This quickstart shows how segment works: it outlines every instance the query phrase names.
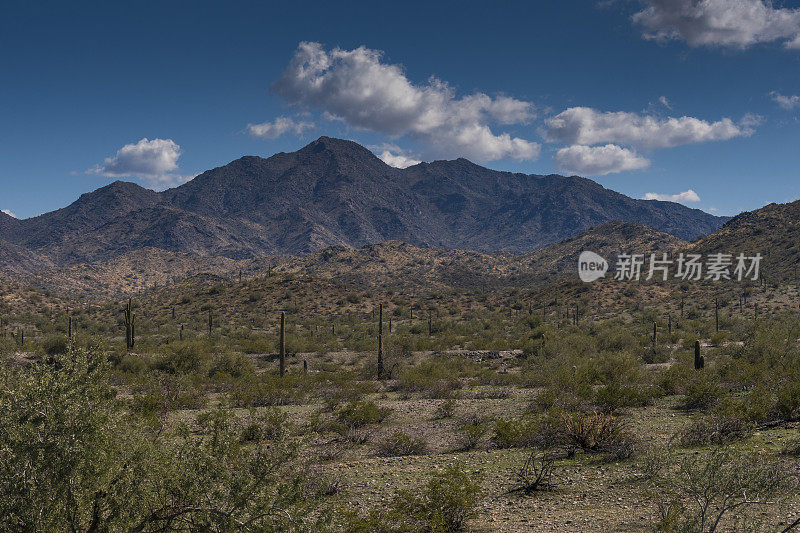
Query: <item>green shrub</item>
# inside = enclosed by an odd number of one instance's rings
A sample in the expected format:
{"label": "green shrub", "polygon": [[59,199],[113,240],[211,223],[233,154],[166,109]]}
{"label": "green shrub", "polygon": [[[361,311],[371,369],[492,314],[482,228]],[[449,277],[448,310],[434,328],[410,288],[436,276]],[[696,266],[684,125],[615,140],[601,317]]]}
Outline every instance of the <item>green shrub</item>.
{"label": "green shrub", "polygon": [[394,532],[414,532],[449,533],[463,530],[467,521],[473,514],[481,494],[480,475],[469,475],[463,468],[457,465],[451,465],[442,471],[435,473],[425,485],[417,488],[398,491],[387,507],[373,509],[365,516],[347,512],[343,513],[348,517],[345,530],[352,533]]}
{"label": "green shrub", "polygon": [[786,443],[781,451],[782,454],[794,457],[800,457],[800,438],[796,437]]}
{"label": "green shrub", "polygon": [[725,393],[708,372],[705,371],[701,372],[696,372],[687,385],[682,407],[686,409],[707,409],[717,404],[723,397]]}
{"label": "green shrub", "polygon": [[613,412],[619,409],[631,407],[643,407],[649,405],[652,400],[652,395],[650,391],[646,389],[633,386],[621,385],[615,382],[607,385],[602,386],[596,390],[594,402],[597,407],[606,412]]}
{"label": "green shrub", "polygon": [[242,431],[241,441],[245,442],[259,442],[267,440],[273,441],[282,439],[288,436],[293,427],[286,413],[275,407],[269,406],[261,412],[257,414],[251,413],[251,421]]}
{"label": "green shrub", "polygon": [[702,446],[710,444],[722,444],[739,440],[749,437],[752,431],[752,426],[740,416],[727,416],[716,414],[712,414],[698,418],[679,433],[679,441],[684,446]]}
{"label": "green shrub", "polygon": [[785,419],[794,419],[797,415],[800,408],[800,382],[795,380],[790,380],[783,383],[777,391],[777,398],[775,407],[779,415]]}
{"label": "green shrub", "polygon": [[208,372],[211,359],[210,351],[206,344],[200,341],[184,341],[169,344],[165,346],[163,355],[155,361],[155,368],[164,372],[171,374],[195,374],[205,376]]}
{"label": "green shrub", "polygon": [[452,418],[454,416],[456,405],[455,401],[451,399],[448,399],[441,402],[436,409],[434,415],[434,419],[437,420]]}
{"label": "green shrub", "polygon": [[121,359],[117,365],[117,369],[122,372],[140,375],[145,373],[148,369],[148,365],[145,359],[139,356],[131,354],[126,354]]}
{"label": "green shrub", "polygon": [[660,371],[656,381],[664,393],[670,395],[681,394],[685,393],[687,384],[692,378],[696,371],[691,367],[692,363],[688,361],[685,354],[679,358],[678,363],[672,365],[668,368]]}
{"label": "green shrub", "polygon": [[229,392],[232,403],[238,407],[256,407],[285,405],[302,403],[308,397],[310,384],[303,375],[287,374],[281,377],[276,374],[268,374],[264,373],[257,376],[246,376],[236,382],[236,386],[231,388]]}
{"label": "green shrub", "polygon": [[377,424],[383,421],[391,412],[391,408],[380,407],[371,401],[351,401],[340,409],[337,414],[337,418],[340,423],[349,428],[357,429],[370,424]]}
{"label": "green shrub", "polygon": [[[76,351],[55,358],[57,364],[41,363],[14,370],[0,366],[0,447],[3,451],[0,481],[0,531],[169,531],[183,528],[187,524],[200,531],[230,531],[247,522],[251,531],[288,531],[299,521],[310,530],[318,530],[325,515],[321,510],[321,495],[312,491],[294,444],[287,441],[242,446],[234,414],[225,409],[214,410],[194,432],[182,425],[154,430],[127,411],[108,381],[107,363],[98,355]],[[281,512],[264,513],[265,509]]]}
{"label": "green shrub", "polygon": [[459,444],[458,451],[466,451],[474,449],[480,444],[487,431],[486,423],[476,420],[471,420],[459,427]]}
{"label": "green shrub", "polygon": [[411,392],[419,392],[429,398],[451,398],[454,392],[461,387],[459,375],[473,376],[477,372],[468,362],[454,358],[425,360],[412,367],[403,368],[398,379],[398,385],[403,390]]}
{"label": "green shrub", "polygon": [[527,447],[533,445],[539,441],[539,433],[540,425],[537,419],[532,417],[508,420],[500,419],[495,420],[493,429],[492,442],[496,447],[501,448]]}
{"label": "green shrub", "polygon": [[50,356],[66,354],[69,348],[69,342],[66,336],[60,335],[48,335],[42,342],[41,346],[44,353]]}
{"label": "green shrub", "polygon": [[377,448],[378,455],[388,457],[418,455],[426,454],[427,449],[427,444],[422,438],[415,438],[401,431],[396,431],[378,443]]}
{"label": "green shrub", "polygon": [[210,369],[210,376],[213,377],[218,374],[221,374],[235,378],[239,378],[255,374],[255,368],[250,358],[240,353],[223,352],[215,357]]}

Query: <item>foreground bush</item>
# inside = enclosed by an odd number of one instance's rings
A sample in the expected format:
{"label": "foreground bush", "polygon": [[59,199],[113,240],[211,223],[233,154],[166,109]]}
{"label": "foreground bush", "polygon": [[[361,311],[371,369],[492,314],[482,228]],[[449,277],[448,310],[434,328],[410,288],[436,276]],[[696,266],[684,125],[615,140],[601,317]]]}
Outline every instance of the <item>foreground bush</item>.
{"label": "foreground bush", "polygon": [[[779,463],[770,461],[758,456],[743,458],[737,457],[727,450],[714,449],[707,455],[689,455],[680,460],[678,469],[665,469],[653,478],[650,490],[659,518],[658,529],[662,531],[694,531],[703,533],[716,531],[720,529],[753,530],[755,524],[749,524],[746,520],[746,507],[775,503],[775,499],[788,489],[788,473]],[[734,513],[738,515],[736,524],[731,517]]]}
{"label": "foreground bush", "polygon": [[75,352],[24,369],[0,368],[0,531],[165,531],[184,530],[213,531],[286,531],[306,529],[327,515],[318,511],[320,499],[297,468],[296,445],[278,437],[267,444],[242,445],[239,431],[229,410],[219,409],[202,418],[195,430],[154,431],[124,410],[108,383],[105,362],[97,355]]}

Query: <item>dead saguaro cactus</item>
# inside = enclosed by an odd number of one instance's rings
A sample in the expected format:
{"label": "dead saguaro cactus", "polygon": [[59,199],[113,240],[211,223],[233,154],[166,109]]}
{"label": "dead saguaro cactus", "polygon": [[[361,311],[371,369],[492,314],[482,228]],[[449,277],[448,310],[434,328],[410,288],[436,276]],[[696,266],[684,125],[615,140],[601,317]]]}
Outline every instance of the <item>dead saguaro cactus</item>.
{"label": "dead saguaro cactus", "polygon": [[377,339],[378,343],[377,362],[377,373],[378,379],[382,379],[384,371],[383,358],[383,328],[382,324],[383,308],[382,302],[379,307],[379,315],[378,334]]}
{"label": "dead saguaro cactus", "polygon": [[285,362],[285,312],[281,312],[280,325],[279,348],[279,368],[280,376],[284,376],[286,371]]}
{"label": "dead saguaro cactus", "polygon": [[126,330],[126,349],[129,350],[133,348],[135,344],[135,315],[132,311],[132,299],[129,298],[124,314]]}
{"label": "dead saguaro cactus", "polygon": [[704,357],[700,353],[701,347],[700,349],[700,344],[699,340],[696,340],[694,348],[694,364],[695,370],[700,370],[704,368]]}

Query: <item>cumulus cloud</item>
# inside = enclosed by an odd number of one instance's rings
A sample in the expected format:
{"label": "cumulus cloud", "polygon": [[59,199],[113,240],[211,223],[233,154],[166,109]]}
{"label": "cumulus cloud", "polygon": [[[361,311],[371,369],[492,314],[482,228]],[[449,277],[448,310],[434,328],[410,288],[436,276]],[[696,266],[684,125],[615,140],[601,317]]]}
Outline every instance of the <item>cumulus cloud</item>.
{"label": "cumulus cloud", "polygon": [[266,122],[258,124],[248,124],[247,130],[250,135],[261,138],[274,139],[287,133],[292,133],[296,135],[301,135],[307,130],[313,129],[315,126],[313,123],[304,121],[296,121],[288,117],[283,116],[277,118],[271,122]]}
{"label": "cumulus cloud", "polygon": [[697,202],[701,202],[699,195],[694,190],[690,189],[689,190],[675,194],[646,193],[644,197],[645,200],[655,200],[673,202],[682,203]]}
{"label": "cumulus cloud", "polygon": [[662,95],[658,99],[661,104],[668,109],[672,110],[672,106],[667,97]]}
{"label": "cumulus cloud", "polygon": [[603,112],[587,107],[572,107],[546,120],[546,127],[543,133],[548,141],[570,144],[590,145],[606,143],[613,143],[651,148],[661,148],[672,147],[684,144],[723,140],[741,136],[747,136],[753,133],[750,121],[738,124],[727,118],[712,122],[686,116],[680,117],[661,118],[629,112]]}
{"label": "cumulus cloud", "polygon": [[800,96],[796,95],[783,95],[775,91],[771,91],[770,95],[773,101],[777,103],[781,108],[788,110],[792,110],[800,106]]}
{"label": "cumulus cloud", "polygon": [[375,131],[397,137],[408,136],[425,143],[436,154],[448,157],[463,156],[482,161],[489,161],[503,158],[534,159],[540,154],[539,143],[512,136],[508,133],[494,133],[490,126],[494,124],[508,125],[529,123],[535,116],[533,104],[506,96],[492,97],[480,92],[458,98],[447,83],[432,77],[423,85],[411,83],[400,66],[383,62],[382,51],[361,47],[351,50],[336,48],[327,51],[320,43],[302,42],[280,77],[270,89],[291,104],[308,106],[322,110],[325,116],[342,121],[355,128]]}
{"label": "cumulus cloud", "polygon": [[139,179],[156,188],[164,188],[187,181],[192,177],[178,174],[178,160],[181,154],[181,147],[170,139],[156,139],[150,140],[144,138],[136,143],[127,144],[120,148],[113,157],[106,158],[102,164],[89,171],[106,177],[123,178],[127,177]]}
{"label": "cumulus cloud", "polygon": [[612,144],[608,144],[604,146],[596,146],[576,145],[559,149],[555,156],[556,166],[560,172],[593,176],[598,176],[630,170],[636,170],[646,168],[650,162],[645,158],[641,157],[631,150]]}
{"label": "cumulus cloud", "polygon": [[14,218],[17,218],[17,216],[11,211],[7,209],[2,209],[1,212]]}
{"label": "cumulus cloud", "polygon": [[385,163],[396,168],[406,168],[420,163],[422,162],[403,154],[395,154],[385,149],[378,157]]}
{"label": "cumulus cloud", "polygon": [[800,9],[776,8],[770,0],[642,0],[646,7],[633,15],[633,20],[645,29],[644,38],[660,40],[680,39],[685,41],[691,46],[716,46],[743,49],[756,44],[779,41],[787,48],[800,48]]}

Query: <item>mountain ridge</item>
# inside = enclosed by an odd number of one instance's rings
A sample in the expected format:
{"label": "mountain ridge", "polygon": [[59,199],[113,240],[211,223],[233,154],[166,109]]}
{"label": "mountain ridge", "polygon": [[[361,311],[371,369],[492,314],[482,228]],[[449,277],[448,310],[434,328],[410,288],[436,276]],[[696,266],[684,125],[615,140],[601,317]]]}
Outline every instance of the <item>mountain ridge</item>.
{"label": "mountain ridge", "polygon": [[633,199],[581,177],[514,173],[488,169],[464,159],[435,161],[401,169],[387,165],[366,148],[352,141],[323,137],[294,152],[280,152],[268,158],[248,155],[204,172],[183,185],[158,193],[128,182],[118,181],[86,194],[62,209],[24,220],[0,219],[0,238],[64,265],[106,260],[137,249],[152,247],[170,251],[239,259],[278,254],[304,255],[334,245],[356,247],[388,240],[400,240],[417,246],[475,250],[482,252],[530,252],[614,219],[643,224],[687,240],[717,230],[727,219],[672,203]]}

